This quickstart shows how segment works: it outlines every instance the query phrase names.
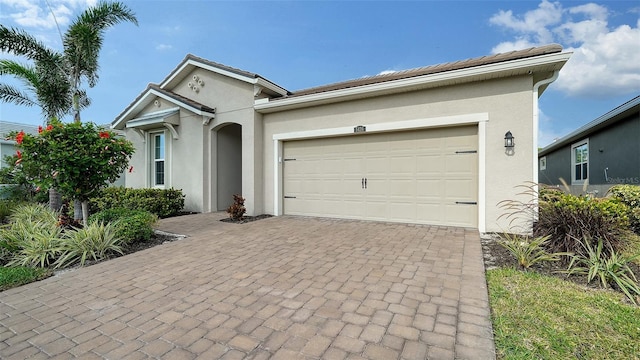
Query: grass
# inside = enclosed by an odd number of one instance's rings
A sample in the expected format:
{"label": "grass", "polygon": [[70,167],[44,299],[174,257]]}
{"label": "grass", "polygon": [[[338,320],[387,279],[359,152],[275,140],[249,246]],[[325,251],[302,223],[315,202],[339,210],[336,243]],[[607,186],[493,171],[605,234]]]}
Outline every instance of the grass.
{"label": "grass", "polygon": [[522,272],[508,268],[488,270],[487,276],[497,354],[499,359],[636,359],[640,353],[640,307],[625,303],[624,295],[613,291],[587,289],[571,282],[533,272]]}
{"label": "grass", "polygon": [[15,287],[36,281],[49,277],[51,275],[51,271],[47,269],[23,267],[0,267],[0,291]]}

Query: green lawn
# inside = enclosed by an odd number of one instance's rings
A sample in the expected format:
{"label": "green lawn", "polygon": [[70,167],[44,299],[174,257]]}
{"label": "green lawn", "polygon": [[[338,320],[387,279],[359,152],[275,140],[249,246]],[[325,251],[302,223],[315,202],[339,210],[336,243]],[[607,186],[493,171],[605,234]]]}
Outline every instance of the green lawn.
{"label": "green lawn", "polygon": [[640,308],[627,303],[623,294],[611,291],[592,289],[586,289],[568,281],[531,272],[523,272],[512,269],[496,269],[487,271],[487,276],[496,346],[499,359],[638,359],[640,355]]}
{"label": "green lawn", "polygon": [[0,266],[0,291],[32,282],[43,279],[51,275],[51,271],[47,269],[22,267],[4,267]]}

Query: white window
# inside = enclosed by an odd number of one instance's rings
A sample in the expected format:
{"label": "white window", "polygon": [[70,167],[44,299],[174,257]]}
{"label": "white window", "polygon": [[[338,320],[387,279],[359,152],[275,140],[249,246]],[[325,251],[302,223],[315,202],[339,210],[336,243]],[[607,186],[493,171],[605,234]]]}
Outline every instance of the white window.
{"label": "white window", "polygon": [[546,156],[542,157],[541,157],[539,161],[539,169],[542,170],[546,170],[546,166],[547,162]]}
{"label": "white window", "polygon": [[151,178],[152,176],[152,185],[155,187],[164,187],[165,183],[165,133],[156,133],[152,135],[152,154],[153,154],[151,167],[152,169]]}
{"label": "white window", "polygon": [[583,141],[572,145],[572,184],[584,184],[584,182],[588,180],[588,139]]}

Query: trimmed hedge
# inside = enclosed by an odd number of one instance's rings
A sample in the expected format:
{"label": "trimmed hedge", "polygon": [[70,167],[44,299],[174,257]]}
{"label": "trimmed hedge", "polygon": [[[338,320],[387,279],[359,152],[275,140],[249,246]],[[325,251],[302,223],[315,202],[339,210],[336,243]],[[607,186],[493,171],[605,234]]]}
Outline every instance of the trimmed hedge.
{"label": "trimmed hedge", "polygon": [[89,222],[94,222],[111,223],[115,225],[117,237],[121,238],[124,244],[131,244],[135,242],[143,242],[149,240],[153,234],[153,225],[157,220],[157,216],[147,211],[139,210],[135,210],[119,207],[121,208],[114,208],[101,211],[94,214],[89,217]]}
{"label": "trimmed hedge", "polygon": [[98,194],[90,199],[91,213],[94,213],[109,209],[118,208],[123,208],[146,211],[156,215],[161,218],[169,217],[178,215],[184,207],[184,202],[185,196],[180,189],[136,189],[120,187],[110,187],[101,190]]}
{"label": "trimmed hedge", "polygon": [[630,228],[637,234],[640,234],[640,186],[634,185],[615,185],[609,189],[608,194],[611,197],[617,199],[628,207],[629,211],[628,214]]}

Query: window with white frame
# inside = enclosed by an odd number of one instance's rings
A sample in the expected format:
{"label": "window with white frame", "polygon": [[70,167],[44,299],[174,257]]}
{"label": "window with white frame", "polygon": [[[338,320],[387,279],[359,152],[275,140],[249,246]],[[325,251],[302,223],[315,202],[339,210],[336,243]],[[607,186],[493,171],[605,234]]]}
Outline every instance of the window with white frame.
{"label": "window with white frame", "polygon": [[165,133],[153,133],[152,136],[152,155],[153,153],[152,162],[152,175],[151,173],[152,181],[152,185],[155,187],[161,187],[165,185]]}
{"label": "window with white frame", "polygon": [[583,141],[572,145],[572,184],[582,184],[588,180],[588,139]]}
{"label": "window with white frame", "polygon": [[546,156],[544,156],[539,159],[539,170],[546,170],[546,166],[547,162]]}

